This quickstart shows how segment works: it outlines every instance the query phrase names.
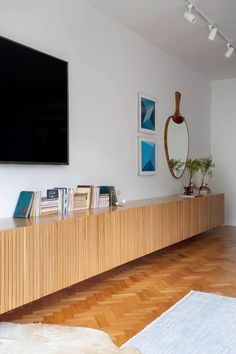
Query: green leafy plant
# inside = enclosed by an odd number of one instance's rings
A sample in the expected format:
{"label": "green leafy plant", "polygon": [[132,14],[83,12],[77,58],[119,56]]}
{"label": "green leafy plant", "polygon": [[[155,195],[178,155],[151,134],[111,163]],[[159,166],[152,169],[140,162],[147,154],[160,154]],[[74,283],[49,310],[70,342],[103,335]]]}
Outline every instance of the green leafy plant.
{"label": "green leafy plant", "polygon": [[172,170],[175,174],[176,175],[180,175],[183,170],[184,165],[185,163],[180,159],[170,159],[169,162],[169,164]]}
{"label": "green leafy plant", "polygon": [[215,168],[215,165],[213,161],[213,157],[211,155],[208,157],[204,157],[200,158],[200,167],[202,174],[202,180],[201,187],[203,186],[205,177],[208,175],[208,176],[212,177],[214,166]]}
{"label": "green leafy plant", "polygon": [[186,165],[185,165],[188,172],[189,180],[189,186],[192,182],[192,179],[194,174],[198,172],[201,167],[201,164],[199,159],[189,159],[186,161]]}

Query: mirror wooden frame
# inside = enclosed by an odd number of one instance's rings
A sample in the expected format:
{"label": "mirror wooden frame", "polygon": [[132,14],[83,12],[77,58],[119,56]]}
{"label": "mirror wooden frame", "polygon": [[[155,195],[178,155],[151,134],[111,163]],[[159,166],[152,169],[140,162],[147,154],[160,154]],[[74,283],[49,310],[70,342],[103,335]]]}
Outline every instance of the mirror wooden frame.
{"label": "mirror wooden frame", "polygon": [[170,121],[172,120],[174,123],[179,124],[185,123],[187,131],[188,141],[188,147],[186,156],[186,160],[188,159],[189,151],[189,131],[188,126],[186,122],[184,117],[180,115],[180,110],[179,110],[181,95],[181,93],[177,91],[175,93],[176,109],[174,115],[168,117],[165,125],[164,135],[164,139],[165,153],[167,162],[171,175],[176,179],[180,179],[183,175],[185,171],[185,165],[183,171],[180,176],[176,176],[173,171],[173,170],[170,165],[170,160],[168,146],[168,129]]}

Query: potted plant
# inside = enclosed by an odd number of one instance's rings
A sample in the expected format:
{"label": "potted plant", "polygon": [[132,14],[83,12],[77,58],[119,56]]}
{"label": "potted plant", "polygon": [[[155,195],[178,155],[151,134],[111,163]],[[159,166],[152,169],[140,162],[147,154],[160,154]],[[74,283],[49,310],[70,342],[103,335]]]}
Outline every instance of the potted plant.
{"label": "potted plant", "polygon": [[200,194],[207,194],[211,193],[211,191],[207,183],[206,182],[206,176],[212,177],[213,171],[213,167],[214,169],[215,165],[213,161],[213,157],[211,156],[207,157],[202,157],[200,160],[200,167],[202,175],[202,179],[200,189],[199,187]]}
{"label": "potted plant", "polygon": [[194,174],[198,172],[198,171],[201,167],[201,164],[199,159],[189,159],[186,161],[186,165],[185,165],[188,172],[188,185],[189,186],[185,187],[185,194],[189,195],[193,195],[194,193],[194,189],[193,178]]}

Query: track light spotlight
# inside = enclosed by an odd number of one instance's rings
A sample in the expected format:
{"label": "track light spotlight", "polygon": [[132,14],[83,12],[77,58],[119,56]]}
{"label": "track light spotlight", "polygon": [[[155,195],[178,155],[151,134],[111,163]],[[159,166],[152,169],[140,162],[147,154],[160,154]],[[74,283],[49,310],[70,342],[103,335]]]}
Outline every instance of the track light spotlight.
{"label": "track light spotlight", "polygon": [[[191,2],[193,0],[188,0],[188,10],[184,12],[184,16],[187,21],[193,24],[196,22],[199,15],[201,20],[202,18],[207,23],[209,30],[208,40],[214,41],[215,38],[218,32],[219,37],[226,41],[227,45],[227,51],[225,52],[225,56],[226,58],[230,58],[236,49],[230,42],[228,38],[224,35],[220,29],[217,29],[210,18],[206,16],[196,4]],[[193,8],[197,16],[192,13]]]}
{"label": "track light spotlight", "polygon": [[210,32],[208,38],[209,40],[213,41],[215,39],[217,32],[218,31],[216,27],[214,27],[211,23],[208,27]]}
{"label": "track light spotlight", "polygon": [[230,43],[227,43],[227,52],[226,50],[225,56],[226,58],[230,58],[234,51],[234,49]]}
{"label": "track light spotlight", "polygon": [[197,19],[197,18],[192,12],[193,6],[190,2],[188,5],[188,9],[185,13],[184,11],[184,16],[186,20],[193,24],[196,23]]}

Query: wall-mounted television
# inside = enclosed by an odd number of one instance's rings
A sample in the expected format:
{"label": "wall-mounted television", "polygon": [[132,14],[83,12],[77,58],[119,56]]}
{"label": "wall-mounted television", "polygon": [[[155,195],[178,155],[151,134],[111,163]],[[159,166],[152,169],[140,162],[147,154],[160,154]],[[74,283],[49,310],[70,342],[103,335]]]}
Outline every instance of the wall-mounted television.
{"label": "wall-mounted television", "polygon": [[62,60],[2,37],[0,37],[0,152],[0,163],[43,164],[69,164],[68,117],[68,63]]}

